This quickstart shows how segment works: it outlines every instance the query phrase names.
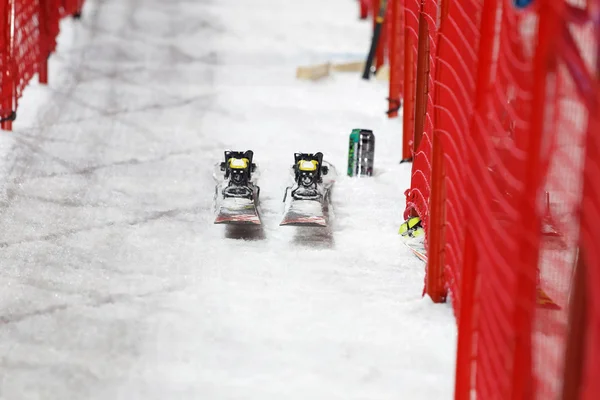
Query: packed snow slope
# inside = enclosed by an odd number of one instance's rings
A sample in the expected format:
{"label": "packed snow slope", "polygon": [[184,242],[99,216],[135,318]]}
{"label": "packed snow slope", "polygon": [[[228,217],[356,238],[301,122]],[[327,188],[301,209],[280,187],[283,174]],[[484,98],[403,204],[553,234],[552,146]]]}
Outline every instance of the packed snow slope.
{"label": "packed snow slope", "polygon": [[[57,53],[51,59],[50,86],[30,85],[22,100],[14,132],[1,134],[0,293],[0,399],[161,399],[325,399],[451,399],[456,331],[451,308],[422,298],[424,266],[403,247],[397,235],[411,166],[398,164],[401,147],[400,121],[385,118],[386,84],[361,80],[358,74],[338,74],[319,82],[296,81],[295,66],[319,62],[363,59],[369,44],[370,22],[358,21],[357,2],[348,0],[203,0],[87,0],[82,21],[64,21]],[[333,196],[335,219],[330,230],[278,227],[288,175],[295,151],[322,152],[341,172]],[[221,160],[224,149],[253,150],[260,167],[263,229],[249,232],[213,224],[213,165]],[[356,127],[373,129],[376,136],[376,175],[366,180],[345,177],[348,134]]]}

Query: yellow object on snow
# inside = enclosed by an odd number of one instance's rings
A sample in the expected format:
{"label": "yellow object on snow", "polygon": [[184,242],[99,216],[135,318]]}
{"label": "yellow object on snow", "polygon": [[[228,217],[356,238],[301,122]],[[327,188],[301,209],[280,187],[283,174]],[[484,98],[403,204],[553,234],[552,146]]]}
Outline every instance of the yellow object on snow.
{"label": "yellow object on snow", "polygon": [[403,236],[418,237],[424,234],[424,230],[421,224],[421,221],[419,217],[412,217],[406,221],[400,226],[399,230],[399,234]]}

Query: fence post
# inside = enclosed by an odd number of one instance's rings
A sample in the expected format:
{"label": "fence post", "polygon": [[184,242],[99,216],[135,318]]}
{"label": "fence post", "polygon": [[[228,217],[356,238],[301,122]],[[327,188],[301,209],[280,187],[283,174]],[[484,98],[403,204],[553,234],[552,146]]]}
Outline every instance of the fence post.
{"label": "fence post", "polygon": [[[434,128],[439,121],[439,109],[435,109],[433,117],[434,127],[432,134],[432,165],[431,180],[429,229],[428,236],[428,256],[426,282],[426,292],[435,303],[446,302],[447,290],[444,284],[444,259],[446,212],[445,214],[446,192],[444,162],[444,155],[441,136],[442,132]],[[438,31],[442,35],[448,12],[448,0],[444,0],[441,5],[439,18],[440,24]],[[434,91],[434,102],[439,100],[439,88],[436,84]],[[436,68],[436,83],[442,70],[441,68]],[[437,60],[441,46],[437,45],[436,61]],[[425,78],[429,81],[429,72]],[[429,50],[426,57],[429,61]],[[426,97],[423,105],[426,107]],[[442,40],[439,35],[437,41]],[[427,39],[429,42],[429,36],[427,32]]]}
{"label": "fence post", "polygon": [[[472,391],[476,371],[473,371],[473,346],[474,336],[478,323],[475,311],[479,271],[477,249],[472,231],[467,224],[465,232],[463,257],[461,269],[462,275],[460,290],[460,301],[458,319],[458,336],[455,381],[455,400],[468,400],[472,398]],[[473,115],[481,114],[485,108],[485,99],[488,93],[493,59],[494,41],[496,33],[496,19],[498,0],[484,0],[479,28],[480,35],[476,66],[476,78],[473,102]],[[469,131],[465,134],[471,137],[475,134],[475,117],[473,116],[469,122]],[[467,178],[466,183],[468,196],[475,196],[476,192]],[[446,7],[449,0],[445,0]],[[470,162],[466,156],[468,166]]]}
{"label": "fence post", "polygon": [[2,53],[2,76],[2,102],[1,107],[4,112],[0,116],[2,121],[0,125],[3,130],[12,131],[12,122],[16,116],[16,109],[15,105],[16,97],[16,76],[17,70],[14,61],[14,36],[13,29],[15,21],[15,0],[2,0],[2,4],[5,9],[0,13],[2,33],[4,37],[5,48],[0,50]]}
{"label": "fence post", "polygon": [[402,34],[404,31],[403,23],[402,0],[391,0],[390,6],[392,7],[391,12],[390,31],[391,29],[389,53],[390,78],[389,83],[388,110],[387,114],[389,118],[394,118],[398,116],[398,111],[401,105],[400,95],[402,91],[402,67],[404,52],[402,48]]}
{"label": "fence post", "polygon": [[568,335],[566,340],[565,359],[564,363],[562,395],[561,400],[580,399],[580,394],[583,375],[585,354],[585,343],[587,327],[587,311],[588,300],[586,284],[586,278],[587,272],[585,248],[580,247],[575,266],[574,277],[572,283],[572,294],[569,307]]}
{"label": "fence post", "polygon": [[545,130],[548,72],[550,68],[555,68],[555,53],[553,49],[559,28],[557,11],[551,3],[555,0],[545,0],[540,2],[537,35],[537,46],[533,60],[532,104],[536,105],[531,110],[529,129],[524,149],[527,155],[525,163],[525,175],[523,195],[519,211],[522,216],[522,230],[529,239],[519,242],[518,252],[521,263],[517,271],[517,286],[515,295],[518,300],[514,312],[514,325],[517,329],[513,351],[512,380],[513,384],[511,398],[518,399],[527,399],[535,396],[535,387],[533,381],[532,333],[536,302],[537,273],[539,262],[541,231],[541,217],[538,211],[538,200],[543,182],[540,169],[542,138]]}
{"label": "fence post", "polygon": [[[600,194],[597,183],[598,153],[600,147],[598,138],[600,102],[598,91],[600,76],[600,2],[596,1],[588,17],[593,21],[595,30],[594,38],[596,45],[596,64],[586,80],[581,73],[577,75],[576,86],[584,86],[588,91],[578,89],[588,109],[588,122],[585,143],[585,153],[583,175],[582,207],[580,214],[580,226],[579,249],[576,262],[569,307],[569,330],[566,341],[563,377],[562,399],[589,398],[597,397],[600,390],[600,385],[597,380],[597,373],[600,362],[600,347],[597,343],[600,331],[597,284],[600,275],[598,265],[598,251],[595,247],[599,231],[597,224],[600,207]],[[581,56],[578,50],[577,61],[582,63]],[[572,57],[565,62],[570,65],[573,61]],[[563,28],[564,34],[570,35],[569,31]]]}
{"label": "fence post", "polygon": [[403,140],[402,161],[407,162],[412,161],[414,154],[411,148],[411,142],[413,139],[413,133],[414,123],[413,125],[415,93],[414,82],[414,62],[413,39],[407,26],[405,26],[404,31],[405,46],[404,57],[404,92],[403,96],[404,100],[403,123]]}
{"label": "fence post", "polygon": [[48,61],[49,55],[48,42],[50,34],[48,25],[49,21],[49,9],[48,0],[39,0],[39,14],[40,18],[39,31],[39,41],[40,57],[38,67],[38,79],[41,84],[48,84]]}
{"label": "fence post", "polygon": [[425,117],[427,109],[429,73],[429,51],[430,47],[429,40],[429,27],[423,11],[423,3],[422,1],[419,16],[417,65],[416,80],[415,103],[414,132],[413,145],[413,155],[417,153],[422,137],[425,124]]}
{"label": "fence post", "polygon": [[470,400],[472,397],[471,393],[473,384],[474,372],[472,367],[473,349],[473,340],[475,324],[475,314],[474,310],[477,282],[477,255],[473,235],[468,229],[465,234],[462,276],[460,302],[458,320],[458,333],[456,359],[455,386],[455,391],[454,396],[455,400]]}
{"label": "fence post", "polygon": [[81,17],[83,5],[84,0],[76,0],[77,4],[76,10],[74,11],[73,16],[74,19],[80,19]]}
{"label": "fence post", "polygon": [[369,0],[359,0],[359,4],[360,10],[359,17],[362,21],[363,20],[367,19],[369,15],[369,11],[370,7],[368,3]]}

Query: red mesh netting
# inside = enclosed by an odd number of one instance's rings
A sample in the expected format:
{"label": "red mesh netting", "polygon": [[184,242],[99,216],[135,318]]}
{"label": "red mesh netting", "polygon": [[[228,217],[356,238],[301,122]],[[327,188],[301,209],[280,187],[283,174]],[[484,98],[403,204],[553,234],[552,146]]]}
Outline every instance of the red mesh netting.
{"label": "red mesh netting", "polygon": [[[534,239],[535,234],[527,231],[529,225],[535,228],[534,217],[526,205],[534,200],[527,198],[528,169],[533,161],[529,152],[534,71],[532,45],[535,41],[537,17],[534,13],[517,11],[510,1],[500,1],[500,15],[496,14],[497,24],[493,42],[483,43],[499,48],[488,67],[481,62],[478,68],[488,68],[487,82],[480,82],[478,89],[486,92],[480,100],[466,143],[469,161],[467,175],[468,194],[464,198],[468,232],[471,237],[475,256],[471,261],[476,274],[475,282],[463,282],[464,285],[476,285],[472,307],[476,310],[471,343],[476,343],[475,388],[480,398],[511,398],[514,389],[516,376],[525,381],[530,381],[531,373],[528,363],[529,341],[519,335],[527,335],[526,316],[533,306],[530,300],[535,301],[535,282],[531,296],[519,297],[522,292],[526,292],[530,281],[535,279],[535,269],[531,270],[525,260],[533,255],[523,243]],[[460,264],[449,268],[463,268]]]}
{"label": "red mesh netting", "polygon": [[[600,241],[586,240],[586,224],[591,221],[600,222],[597,206],[600,196],[598,189],[598,174],[594,182],[584,180],[584,167],[588,169],[587,174],[598,169],[597,157],[592,144],[598,131],[590,129],[594,124],[590,117],[590,108],[600,99],[597,92],[590,97],[585,95],[586,88],[593,85],[591,79],[572,73],[577,70],[597,71],[597,29],[589,19],[572,19],[569,14],[585,16],[589,3],[580,0],[565,2],[574,8],[562,13],[559,54],[556,73],[550,75],[554,96],[550,95],[552,118],[546,129],[554,140],[549,144],[547,167],[545,180],[546,204],[542,207],[545,235],[540,247],[540,288],[561,308],[556,310],[537,308],[535,317],[533,351],[535,356],[534,367],[538,398],[556,398],[562,389],[560,377],[574,366],[566,366],[564,356],[570,329],[569,301],[573,296],[572,283],[579,250],[585,261],[591,280],[597,274],[600,264],[593,254]],[[599,310],[593,306],[598,297],[595,289],[588,293],[589,311]],[[600,398],[600,391],[598,387],[588,393],[588,398]],[[590,237],[598,230],[597,225],[588,230]],[[600,332],[596,331],[593,341],[600,342]],[[580,239],[582,224],[584,233]],[[587,186],[584,194],[584,182]]]}
{"label": "red mesh netting", "polygon": [[17,98],[21,97],[22,91],[36,72],[40,59],[40,49],[39,45],[40,39],[40,31],[39,2],[34,0],[28,0],[24,1],[15,1],[14,37],[13,56],[18,72],[18,78],[16,87],[17,93]]}
{"label": "red mesh netting", "polygon": [[39,60],[39,12],[38,1],[30,0],[26,1],[3,2],[3,19],[2,46],[0,47],[2,63],[2,88],[1,115],[3,119],[7,117],[16,110],[17,100],[21,95],[22,91],[32,77],[36,73]]}
{"label": "red mesh netting", "polygon": [[465,141],[470,128],[475,90],[477,59],[477,47],[479,36],[479,22],[481,15],[481,1],[465,1],[455,3],[449,10],[444,22],[443,33],[440,33],[437,65],[436,64],[435,101],[434,113],[435,119],[435,134],[440,135],[443,150],[445,177],[444,185],[446,194],[444,254],[445,258],[444,272],[446,284],[451,294],[455,315],[459,316],[460,308],[460,289],[464,231],[466,219],[473,217],[464,211],[463,200],[465,194],[464,177],[466,156]]}
{"label": "red mesh netting", "polygon": [[[567,398],[600,398],[600,384],[594,374],[600,370],[600,249],[600,157],[600,89],[598,73],[600,2],[593,0],[540,0],[524,8],[517,8],[512,0],[458,0],[442,2],[440,11],[433,1],[423,3],[429,30],[424,33],[438,48],[431,44],[429,86],[423,137],[414,157],[411,187],[407,192],[407,216],[415,210],[431,230],[428,236],[437,247],[429,249],[428,276],[439,267],[443,270],[443,286],[450,291],[459,325],[459,348],[457,356],[457,398],[511,398],[544,399]],[[419,1],[406,0],[406,33],[411,36],[404,54],[416,70],[417,64]],[[573,305],[581,293],[574,278],[577,266],[581,264],[587,293],[581,310]],[[575,343],[585,341],[580,361],[573,361]],[[585,315],[583,333],[577,337],[578,313]],[[419,74],[405,70],[405,87]],[[405,122],[408,132],[415,126],[413,113]],[[419,107],[418,89],[414,108],[404,110],[410,114]],[[582,396],[574,395],[570,386],[574,381]],[[580,375],[576,376],[579,364],[585,364]],[[431,264],[436,257],[443,265]]]}
{"label": "red mesh netting", "polygon": [[[5,118],[9,116],[12,110],[12,87],[10,83],[9,73],[11,76],[13,73],[10,63],[8,42],[7,41],[8,37],[4,34],[0,34],[0,118]],[[7,2],[0,1],[0,15],[8,15],[9,10]],[[7,29],[1,23],[0,26],[4,33]]]}
{"label": "red mesh netting", "polygon": [[[404,113],[411,113],[410,126],[406,126],[407,121],[405,118],[405,135],[413,137],[419,143],[413,155],[413,162],[411,182],[411,187],[406,193],[406,209],[403,217],[407,218],[415,213],[422,219],[423,227],[427,233],[428,224],[430,187],[431,169],[432,136],[433,128],[432,116],[433,106],[433,93],[428,89],[433,87],[433,81],[435,74],[435,61],[437,33],[437,13],[438,5],[436,0],[428,0],[424,1],[423,14],[420,10],[421,5],[419,0],[405,0],[405,22],[411,48],[405,49],[405,52],[412,52],[413,84],[416,91],[413,95],[416,110],[420,110],[418,103],[422,100],[426,103],[424,104],[425,118],[422,132],[414,133],[415,121],[418,117],[413,109],[405,109]],[[418,60],[419,28],[419,20],[422,13],[423,20],[427,25],[429,55],[426,68],[429,72],[425,85],[427,97],[423,98],[416,85],[418,72],[417,68]]]}
{"label": "red mesh netting", "polygon": [[[46,76],[46,60],[56,47],[56,38],[59,32],[59,17],[76,14],[81,9],[84,0],[12,0],[10,1],[0,1],[0,14],[2,18],[0,22],[0,86],[2,90],[0,97],[0,118],[6,119],[16,112],[18,101],[24,89],[36,73],[40,73],[40,80],[45,82]],[[3,128],[10,129],[3,121]]]}

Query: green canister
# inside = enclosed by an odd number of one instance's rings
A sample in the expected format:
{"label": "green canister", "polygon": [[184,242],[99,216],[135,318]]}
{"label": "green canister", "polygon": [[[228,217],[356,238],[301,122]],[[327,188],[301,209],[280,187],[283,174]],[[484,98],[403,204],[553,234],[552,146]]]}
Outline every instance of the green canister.
{"label": "green canister", "polygon": [[369,176],[373,175],[375,144],[375,137],[372,131],[364,129],[353,129],[350,135],[348,159],[348,176]]}

